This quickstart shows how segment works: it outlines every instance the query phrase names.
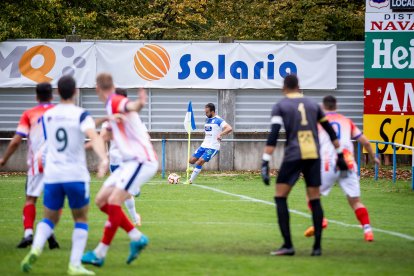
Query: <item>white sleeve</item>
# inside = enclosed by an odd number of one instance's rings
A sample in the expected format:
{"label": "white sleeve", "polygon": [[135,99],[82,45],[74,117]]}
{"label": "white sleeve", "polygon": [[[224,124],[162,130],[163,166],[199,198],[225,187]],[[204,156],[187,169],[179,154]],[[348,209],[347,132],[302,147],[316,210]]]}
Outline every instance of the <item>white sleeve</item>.
{"label": "white sleeve", "polygon": [[86,132],[86,130],[91,129],[95,130],[96,126],[94,121],[92,117],[90,115],[85,117],[80,124],[80,128],[82,132]]}
{"label": "white sleeve", "polygon": [[226,121],[223,120],[220,125],[219,125],[222,130],[225,126],[227,126],[228,125]]}

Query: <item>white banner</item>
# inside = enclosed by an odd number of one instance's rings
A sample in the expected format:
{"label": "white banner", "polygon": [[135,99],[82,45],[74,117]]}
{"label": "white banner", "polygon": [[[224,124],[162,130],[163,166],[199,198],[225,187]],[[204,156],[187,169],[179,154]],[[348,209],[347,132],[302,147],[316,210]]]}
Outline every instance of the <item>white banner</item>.
{"label": "white banner", "polygon": [[37,82],[50,80],[54,85],[61,74],[72,74],[76,79],[79,87],[94,87],[96,74],[102,72],[111,73],[117,86],[128,88],[140,87],[155,88],[190,88],[235,89],[247,88],[260,89],[280,88],[284,77],[291,73],[298,74],[302,89],[335,89],[337,85],[336,44],[252,43],[231,43],[227,44],[213,43],[141,43],[137,42],[125,43],[120,42],[72,43],[57,42],[45,43],[30,43],[17,41],[0,43],[0,87],[15,87],[34,86]]}
{"label": "white banner", "polygon": [[93,42],[77,43],[49,42],[32,42],[17,41],[13,42],[4,42],[0,43],[0,87],[32,87],[41,82],[51,82],[55,88],[59,77],[65,74],[69,74],[75,77],[78,87],[95,87],[96,67],[95,46]]}
{"label": "white banner", "polygon": [[390,12],[386,13],[365,13],[365,32],[414,32],[414,13],[395,13]]}

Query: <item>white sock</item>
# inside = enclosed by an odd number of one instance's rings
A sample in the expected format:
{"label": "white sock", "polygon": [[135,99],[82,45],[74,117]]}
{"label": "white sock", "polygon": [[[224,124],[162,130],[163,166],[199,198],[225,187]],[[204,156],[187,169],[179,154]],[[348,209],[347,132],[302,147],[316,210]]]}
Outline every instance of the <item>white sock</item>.
{"label": "white sock", "polygon": [[84,250],[86,246],[88,235],[88,225],[87,223],[83,223],[77,222],[73,231],[72,240],[72,247],[70,259],[70,264],[77,267],[81,265],[81,258],[83,254]]}
{"label": "white sock", "polygon": [[134,225],[135,224],[138,222],[138,218],[136,212],[135,201],[134,197],[131,197],[124,201],[125,206],[127,209],[129,215],[133,221]]}
{"label": "white sock", "polygon": [[33,235],[33,229],[25,229],[24,234],[24,236],[25,238],[31,235]]}
{"label": "white sock", "polygon": [[372,232],[372,229],[370,225],[368,224],[367,224],[363,225],[363,227],[364,233],[371,232]]}
{"label": "white sock", "polygon": [[37,224],[36,232],[35,235],[32,248],[34,248],[42,250],[47,240],[51,235],[53,232],[54,225],[53,222],[48,219],[45,218]]}
{"label": "white sock", "polygon": [[201,172],[202,168],[198,168],[196,167],[193,171],[191,175],[190,180],[191,182],[195,182],[194,181],[200,172]]}
{"label": "white sock", "polygon": [[100,242],[97,247],[96,247],[94,251],[95,255],[99,258],[105,258],[107,254],[109,247],[109,246],[104,244],[101,242]]}
{"label": "white sock", "polygon": [[128,235],[132,241],[137,241],[141,238],[142,234],[140,231],[135,228],[133,229],[129,232],[128,231]]}

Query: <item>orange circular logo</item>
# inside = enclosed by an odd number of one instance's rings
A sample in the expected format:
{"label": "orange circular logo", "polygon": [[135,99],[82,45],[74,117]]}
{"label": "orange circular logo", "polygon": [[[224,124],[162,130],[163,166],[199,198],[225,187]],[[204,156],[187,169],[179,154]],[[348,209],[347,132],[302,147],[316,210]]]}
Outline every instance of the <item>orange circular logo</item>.
{"label": "orange circular logo", "polygon": [[137,51],[134,57],[134,68],[136,72],[142,79],[150,81],[158,80],[166,76],[170,67],[170,57],[167,51],[162,47],[158,45],[153,44],[149,44],[142,47]]}

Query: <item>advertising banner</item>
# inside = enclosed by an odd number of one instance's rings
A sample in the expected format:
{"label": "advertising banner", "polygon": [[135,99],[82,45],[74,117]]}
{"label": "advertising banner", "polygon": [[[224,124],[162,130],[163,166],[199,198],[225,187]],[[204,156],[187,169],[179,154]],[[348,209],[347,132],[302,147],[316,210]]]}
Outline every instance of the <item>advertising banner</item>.
{"label": "advertising banner", "polygon": [[177,88],[239,89],[243,88],[264,89],[281,87],[283,79],[287,74],[294,73],[298,75],[303,89],[335,89],[337,85],[336,45],[328,44],[252,43],[233,43],[229,44],[211,43],[160,43],[152,44],[135,42],[129,43],[114,42],[108,43],[66,43],[62,42],[44,43],[30,43],[17,41],[0,43],[0,87],[30,87],[41,81],[51,81],[54,85],[61,74],[70,74],[75,76],[79,87],[94,87],[96,74],[103,72],[111,73],[114,77],[116,85],[120,87]]}

